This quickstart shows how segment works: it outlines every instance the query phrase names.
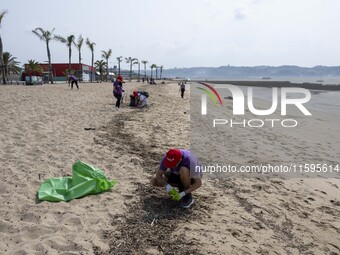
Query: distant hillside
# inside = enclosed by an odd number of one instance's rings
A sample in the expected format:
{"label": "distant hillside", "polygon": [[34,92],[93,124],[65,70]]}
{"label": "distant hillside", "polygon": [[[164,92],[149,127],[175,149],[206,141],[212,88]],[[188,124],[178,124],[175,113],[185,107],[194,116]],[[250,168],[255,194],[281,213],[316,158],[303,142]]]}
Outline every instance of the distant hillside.
{"label": "distant hillside", "polygon": [[256,66],[252,67],[234,66],[227,65],[229,66],[213,67],[201,67],[183,68],[179,68],[169,69],[163,70],[164,77],[184,77],[194,79],[203,79],[207,78],[212,79],[235,78],[245,78],[268,77],[319,77],[340,77],[340,66],[317,66],[309,68],[308,67],[290,66],[288,65],[275,67],[273,66]]}

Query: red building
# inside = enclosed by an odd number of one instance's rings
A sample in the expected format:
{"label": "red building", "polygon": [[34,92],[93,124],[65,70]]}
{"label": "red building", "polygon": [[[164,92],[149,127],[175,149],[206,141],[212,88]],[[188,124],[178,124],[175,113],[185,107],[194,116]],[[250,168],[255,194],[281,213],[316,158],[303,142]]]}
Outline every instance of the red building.
{"label": "red building", "polygon": [[[75,74],[76,76],[81,78],[82,81],[90,81],[91,79],[90,78],[92,74],[92,79],[94,82],[95,78],[95,74],[96,70],[95,68],[85,64],[77,64],[71,63],[71,73]],[[56,81],[66,81],[68,73],[69,65],[68,63],[52,63],[51,65],[52,71],[51,69],[53,80]],[[45,64],[38,64],[43,68],[44,80],[48,77],[48,65],[47,63]]]}

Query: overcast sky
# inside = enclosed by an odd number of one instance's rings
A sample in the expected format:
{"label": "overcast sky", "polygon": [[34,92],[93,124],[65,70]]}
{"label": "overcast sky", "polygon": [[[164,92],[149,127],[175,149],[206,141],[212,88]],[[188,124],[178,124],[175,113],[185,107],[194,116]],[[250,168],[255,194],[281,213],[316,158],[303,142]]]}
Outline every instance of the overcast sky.
{"label": "overcast sky", "polygon": [[[48,30],[55,28],[54,34],[67,37],[72,34],[78,38],[79,34],[95,43],[95,61],[101,59],[102,51],[112,49],[113,53],[109,62],[110,66],[117,65],[117,56],[132,57],[169,68],[176,67],[192,67],[197,66],[214,67],[226,65],[241,66],[268,65],[296,65],[308,67],[318,65],[340,65],[340,0],[120,0],[6,0],[2,0],[0,10],[9,10],[1,23],[1,35],[3,42],[4,51],[8,51],[22,63],[32,59],[42,63],[47,60],[46,44],[30,31],[38,27]],[[68,62],[68,51],[66,45],[52,41],[50,47],[53,63]],[[83,63],[91,64],[91,52],[85,44],[82,49]],[[72,62],[78,62],[78,51],[73,47]],[[127,69],[127,63],[122,66]]]}

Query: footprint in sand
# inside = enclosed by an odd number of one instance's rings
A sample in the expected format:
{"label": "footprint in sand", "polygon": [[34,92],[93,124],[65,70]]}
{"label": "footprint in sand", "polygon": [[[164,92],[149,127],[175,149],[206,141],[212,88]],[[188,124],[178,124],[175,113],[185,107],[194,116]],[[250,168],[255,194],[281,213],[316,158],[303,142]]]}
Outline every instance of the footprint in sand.
{"label": "footprint in sand", "polygon": [[340,206],[340,201],[332,200],[329,201],[334,205],[339,206]]}
{"label": "footprint in sand", "polygon": [[329,184],[333,187],[338,188],[339,188],[338,185],[335,184],[330,182],[326,182]]}
{"label": "footprint in sand", "polygon": [[315,189],[315,191],[317,191],[323,194],[327,195],[328,194],[324,191],[319,190]]}

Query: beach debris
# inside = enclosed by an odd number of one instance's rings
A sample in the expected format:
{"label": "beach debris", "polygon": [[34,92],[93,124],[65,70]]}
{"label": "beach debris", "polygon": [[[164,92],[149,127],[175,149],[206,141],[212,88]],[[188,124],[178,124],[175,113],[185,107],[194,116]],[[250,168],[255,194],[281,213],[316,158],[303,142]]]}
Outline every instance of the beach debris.
{"label": "beach debris", "polygon": [[110,189],[116,184],[116,180],[108,180],[104,174],[103,171],[96,167],[82,162],[77,160],[72,167],[72,176],[66,176],[58,178],[50,178],[44,181],[41,185],[38,191],[38,196],[39,200],[46,201],[54,202],[65,201],[69,201],[76,198],[80,198],[86,195],[91,194],[98,194],[102,192],[106,191]]}
{"label": "beach debris", "polygon": [[334,205],[339,206],[340,206],[340,201],[332,200],[329,201]]}
{"label": "beach debris", "polygon": [[96,130],[96,128],[88,127],[89,128],[85,128],[83,129],[87,131],[90,130]]}
{"label": "beach debris", "polygon": [[151,226],[153,226],[156,220],[157,222],[157,219],[155,217],[151,223]]}

